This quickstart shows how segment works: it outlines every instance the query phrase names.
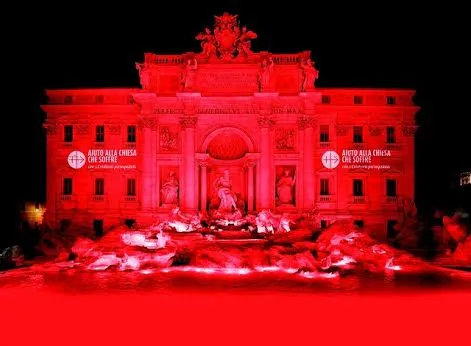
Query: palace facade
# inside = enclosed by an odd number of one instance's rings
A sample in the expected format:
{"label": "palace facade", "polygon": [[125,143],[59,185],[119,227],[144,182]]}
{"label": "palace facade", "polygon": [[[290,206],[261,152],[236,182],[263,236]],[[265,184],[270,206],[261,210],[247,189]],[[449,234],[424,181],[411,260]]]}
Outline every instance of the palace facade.
{"label": "palace facade", "polygon": [[315,82],[319,74],[310,58],[310,52],[290,54],[253,53],[249,43],[257,34],[237,26],[236,15],[217,16],[213,31],[208,29],[196,37],[202,42],[202,52],[168,56],[146,53],[143,62],[135,64],[140,76],[141,88],[56,90],[47,90],[48,104],[41,106],[47,114],[47,195],[45,219],[52,225],[75,223],[95,228],[97,232],[131,220],[145,223],[165,219],[176,205],[186,211],[210,212],[223,208],[225,203],[247,214],[266,209],[296,215],[307,213],[314,216],[322,227],[339,218],[353,218],[357,224],[381,226],[385,239],[395,223],[401,222],[405,205],[414,199],[414,151],[415,115],[418,109],[413,102],[414,90],[316,88]]}

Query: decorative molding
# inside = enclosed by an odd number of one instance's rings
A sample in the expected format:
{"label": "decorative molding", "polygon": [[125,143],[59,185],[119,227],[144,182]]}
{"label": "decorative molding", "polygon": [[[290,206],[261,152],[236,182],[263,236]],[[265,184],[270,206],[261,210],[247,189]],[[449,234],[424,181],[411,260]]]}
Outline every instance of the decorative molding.
{"label": "decorative molding", "polygon": [[197,117],[195,116],[188,115],[186,116],[181,116],[179,120],[180,125],[183,129],[190,128],[195,128],[197,123]]}
{"label": "decorative molding", "polygon": [[162,125],[160,126],[159,137],[159,150],[162,151],[177,151],[178,149],[178,130],[176,125]]}
{"label": "decorative molding", "polygon": [[77,134],[82,135],[87,135],[89,132],[90,126],[87,124],[76,124],[78,125],[74,126],[77,132]]}
{"label": "decorative molding", "polygon": [[276,120],[275,117],[268,114],[264,115],[260,114],[257,118],[257,123],[260,128],[271,128],[276,124]]}
{"label": "decorative molding", "polygon": [[295,129],[291,128],[277,128],[275,131],[275,144],[276,150],[285,151],[291,151],[295,149],[296,137],[296,133]]}
{"label": "decorative molding", "polygon": [[406,125],[402,126],[402,133],[404,137],[411,137],[415,136],[415,134],[418,128],[418,126],[412,125]]}
{"label": "decorative molding", "polygon": [[380,136],[383,132],[383,128],[378,126],[369,126],[369,135],[374,137],[375,136]]}
{"label": "decorative molding", "polygon": [[141,128],[148,128],[152,130],[155,130],[157,126],[157,122],[156,119],[148,117],[140,117],[138,121],[138,126]]}
{"label": "decorative molding", "polygon": [[110,124],[106,125],[108,131],[110,135],[120,135],[121,131],[121,125],[119,124]]}
{"label": "decorative molding", "polygon": [[43,127],[48,135],[56,135],[58,132],[58,125],[55,123],[45,123],[43,126]]}
{"label": "decorative molding", "polygon": [[298,118],[298,125],[301,131],[302,130],[309,128],[313,128],[315,126],[316,122],[315,118],[311,116],[305,116]]}

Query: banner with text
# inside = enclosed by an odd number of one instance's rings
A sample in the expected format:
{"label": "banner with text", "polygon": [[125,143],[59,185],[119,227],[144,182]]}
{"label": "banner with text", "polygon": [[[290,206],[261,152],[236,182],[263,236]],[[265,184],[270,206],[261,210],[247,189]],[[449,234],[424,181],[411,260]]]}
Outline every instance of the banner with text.
{"label": "banner with text", "polygon": [[68,165],[74,169],[80,169],[85,166],[89,169],[113,169],[117,170],[122,169],[136,169],[136,164],[134,159],[137,157],[137,149],[90,149],[84,152],[77,150],[72,151],[67,158]]}
{"label": "banner with text", "polygon": [[392,158],[391,150],[377,149],[345,149],[338,153],[337,151],[331,150],[324,152],[321,158],[322,163],[325,168],[334,169],[339,166],[344,169],[376,169],[378,170],[391,168],[390,164],[384,164],[383,159]]}

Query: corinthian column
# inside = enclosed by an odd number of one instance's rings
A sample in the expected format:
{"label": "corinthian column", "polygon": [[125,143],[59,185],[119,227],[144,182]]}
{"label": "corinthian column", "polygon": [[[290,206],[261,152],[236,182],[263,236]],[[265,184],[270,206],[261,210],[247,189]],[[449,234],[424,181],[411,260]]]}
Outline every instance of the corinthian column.
{"label": "corinthian column", "polygon": [[207,162],[203,160],[199,160],[198,163],[200,167],[200,210],[206,212],[207,200]]}
{"label": "corinthian column", "polygon": [[197,119],[196,115],[185,115],[180,118],[180,123],[183,133],[183,147],[182,149],[183,171],[181,175],[183,179],[183,185],[181,191],[181,203],[182,209],[189,211],[193,211],[197,209],[197,201],[196,197],[197,193],[197,188],[195,176],[196,169],[195,162],[195,130]]}
{"label": "corinthian column", "polygon": [[303,208],[308,209],[314,208],[315,204],[315,195],[314,162],[314,128],[315,122],[313,116],[304,116],[299,119],[299,126],[301,130],[304,130],[303,161]]}
{"label": "corinthian column", "polygon": [[271,207],[274,197],[271,192],[272,192],[273,184],[271,170],[272,170],[271,163],[270,132],[276,122],[270,114],[264,112],[259,115],[257,120],[260,128],[260,166],[259,170],[260,176],[258,181],[259,187],[259,195],[258,197],[260,209],[268,209]]}
{"label": "corinthian column", "polygon": [[247,173],[247,208],[248,212],[250,212],[254,210],[254,168],[255,164],[253,161],[249,161],[246,163]]}
{"label": "corinthian column", "polygon": [[143,211],[149,211],[156,205],[153,205],[156,187],[155,180],[155,171],[153,166],[156,164],[155,159],[155,155],[153,142],[156,135],[155,131],[156,125],[156,120],[147,116],[145,117],[141,117],[138,124],[142,132],[142,147],[143,153],[142,160],[142,172],[141,197],[142,207]]}

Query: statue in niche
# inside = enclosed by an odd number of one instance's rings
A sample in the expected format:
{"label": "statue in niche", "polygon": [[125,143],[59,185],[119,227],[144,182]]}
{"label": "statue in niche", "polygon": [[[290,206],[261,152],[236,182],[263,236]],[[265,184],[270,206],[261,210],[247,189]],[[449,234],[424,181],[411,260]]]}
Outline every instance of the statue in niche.
{"label": "statue in niche", "polygon": [[315,86],[315,82],[318,78],[319,74],[318,70],[314,67],[315,63],[315,62],[310,59],[306,59],[308,60],[302,62],[300,66],[300,67],[302,71],[302,80],[301,91],[303,92],[307,91],[314,90]]}
{"label": "statue in niche", "polygon": [[193,59],[188,59],[186,64],[183,69],[181,76],[181,82],[183,91],[192,91],[194,88],[197,67],[197,61],[194,57]]}
{"label": "statue in niche", "polygon": [[273,72],[274,66],[274,62],[272,58],[270,57],[271,58],[266,58],[262,61],[260,69],[258,75],[258,81],[259,91],[263,91],[270,87],[271,77]]}
{"label": "statue in niche", "polygon": [[276,185],[277,196],[279,205],[294,205],[294,194],[293,192],[295,184],[296,177],[291,176],[291,173],[289,169],[285,169],[282,176],[278,181]]}
{"label": "statue in niche", "polygon": [[148,90],[150,85],[150,70],[147,64],[135,63],[136,69],[139,71],[140,83],[143,90]]}
{"label": "statue in niche", "polygon": [[216,40],[214,36],[209,28],[205,28],[204,32],[200,33],[196,36],[196,40],[197,40],[201,41],[201,45],[202,51],[199,55],[204,58],[207,58],[216,54]]}
{"label": "statue in niche", "polygon": [[179,183],[177,179],[174,171],[170,171],[169,174],[165,180],[162,185],[161,194],[162,192],[162,204],[165,205],[176,205],[178,202],[178,197]]}
{"label": "statue in niche", "polygon": [[220,200],[218,210],[222,212],[233,212],[237,210],[237,197],[232,191],[232,184],[228,170],[225,170],[222,176],[221,176],[214,181],[214,187]]}

